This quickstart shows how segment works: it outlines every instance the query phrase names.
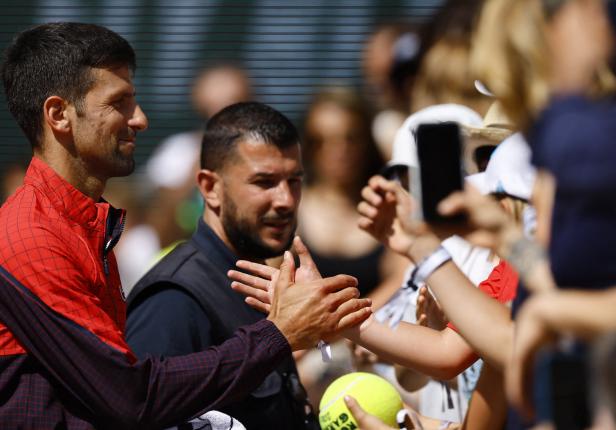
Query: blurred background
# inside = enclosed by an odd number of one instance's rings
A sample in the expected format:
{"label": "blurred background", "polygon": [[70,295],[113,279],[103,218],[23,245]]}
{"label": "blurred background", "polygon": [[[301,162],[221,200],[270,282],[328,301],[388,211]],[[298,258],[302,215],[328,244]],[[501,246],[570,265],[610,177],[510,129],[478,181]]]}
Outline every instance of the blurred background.
{"label": "blurred background", "polygon": [[[109,181],[104,197],[115,206],[127,209],[129,215],[123,240],[116,249],[123,284],[127,292],[156,259],[193,232],[204,203],[195,186],[203,124],[219,110],[234,102],[254,100],[269,104],[289,117],[304,136],[309,189],[316,197],[310,206],[307,192],[305,220],[327,208],[335,208],[328,225],[352,225],[353,232],[318,236],[319,226],[305,223],[300,228],[316,254],[323,254],[337,268],[341,258],[365,266],[364,258],[371,258],[376,275],[366,281],[368,293],[397,270],[383,267],[384,255],[377,243],[355,227],[356,207],[360,187],[390,159],[393,137],[411,109],[411,90],[417,73],[421,49],[430,44],[419,42],[425,35],[421,31],[442,8],[443,0],[343,0],[339,1],[217,0],[148,1],[144,0],[69,1],[65,0],[16,1],[1,0],[0,46],[5,47],[16,33],[33,25],[53,21],[76,21],[105,25],[125,37],[137,52],[135,80],[138,101],[149,118],[149,128],[138,137],[135,174]],[[10,115],[2,93],[0,107],[0,203],[20,185],[30,157],[30,147]],[[470,0],[453,1],[466,10]],[[358,234],[363,241],[360,249],[356,246]],[[322,200],[322,195],[332,195],[331,201]],[[342,236],[350,245],[340,246]],[[399,287],[397,276],[391,285]]]}
{"label": "blurred background", "polygon": [[[192,108],[190,95],[193,79],[204,67],[229,63],[244,69],[250,79],[254,98],[273,106],[287,115],[299,126],[312,94],[323,86],[337,84],[365,87],[361,64],[363,46],[370,34],[385,24],[407,25],[426,21],[440,4],[442,0],[340,0],[336,1],[230,0],[178,0],[174,1],[124,0],[102,0],[72,1],[52,0],[30,1],[1,0],[0,46],[4,47],[17,31],[39,23],[64,20],[88,22],[107,26],[125,37],[137,51],[138,67],[135,79],[139,100],[150,121],[150,127],[139,139],[137,154],[138,167],[142,167],[145,161],[162,139],[175,133],[198,128],[200,124],[199,117]],[[7,110],[4,95],[0,95],[0,171],[5,172],[9,165],[29,158],[29,147]]]}

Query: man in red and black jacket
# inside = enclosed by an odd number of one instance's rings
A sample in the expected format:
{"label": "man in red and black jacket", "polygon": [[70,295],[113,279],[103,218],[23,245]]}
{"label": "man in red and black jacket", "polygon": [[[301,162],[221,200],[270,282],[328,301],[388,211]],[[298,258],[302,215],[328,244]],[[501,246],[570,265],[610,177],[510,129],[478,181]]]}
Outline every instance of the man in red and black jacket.
{"label": "man in red and black jacket", "polygon": [[101,26],[72,23],[54,23],[35,27],[18,34],[5,53],[2,77],[9,108],[33,147],[33,157],[22,186],[0,209],[0,428],[160,428],[177,424],[246,395],[260,384],[264,377],[295,350],[313,346],[318,339],[365,320],[369,313],[368,302],[358,299],[354,278],[339,276],[305,286],[293,284],[293,264],[288,257],[276,291],[275,305],[267,319],[238,329],[233,337],[221,345],[192,355],[169,358],[148,357],[138,361],[124,340],[125,308],[113,249],[124,226],[124,212],[113,208],[101,198],[107,179],[130,174],[134,167],[133,155],[137,132],[147,129],[147,118],[137,103],[132,78],[136,56],[124,38]]}

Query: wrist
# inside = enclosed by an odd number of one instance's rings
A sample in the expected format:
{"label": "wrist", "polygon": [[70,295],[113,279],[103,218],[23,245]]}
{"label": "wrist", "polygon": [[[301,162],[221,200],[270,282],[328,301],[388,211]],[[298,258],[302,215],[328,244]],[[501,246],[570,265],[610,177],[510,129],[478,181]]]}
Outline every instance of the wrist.
{"label": "wrist", "polygon": [[516,243],[525,238],[523,231],[516,225],[512,223],[508,223],[503,226],[498,236],[498,240],[497,249],[494,250],[498,255],[507,260],[511,254],[514,247]]}
{"label": "wrist", "polygon": [[439,246],[434,252],[422,260],[415,268],[411,276],[411,283],[416,286],[418,286],[426,282],[429,277],[441,267],[452,260],[451,254],[442,246]]}
{"label": "wrist", "polygon": [[[501,255],[518,273],[522,281],[526,283],[528,288],[535,290],[538,289],[532,285],[534,279],[537,283],[537,273],[542,264],[546,263],[547,259],[545,251],[541,246],[534,241],[527,238],[523,235],[518,234],[517,239],[513,239],[514,235],[510,240],[510,243]],[[542,279],[545,284],[550,279]]]}
{"label": "wrist", "polygon": [[373,325],[376,320],[372,314],[370,317],[358,325],[345,330],[341,334],[343,337],[355,343],[360,344],[362,339],[362,335],[365,335],[369,328],[369,327]]}
{"label": "wrist", "polygon": [[439,239],[436,236],[427,235],[416,238],[413,242],[409,248],[407,255],[413,262],[417,263],[422,261],[431,255],[440,247],[441,243]]}
{"label": "wrist", "polygon": [[266,319],[275,325],[278,330],[284,337],[287,341],[292,351],[295,351],[299,350],[304,349],[300,344],[300,340],[298,336],[297,336],[285,326],[285,324],[280,321],[274,316],[269,315]]}

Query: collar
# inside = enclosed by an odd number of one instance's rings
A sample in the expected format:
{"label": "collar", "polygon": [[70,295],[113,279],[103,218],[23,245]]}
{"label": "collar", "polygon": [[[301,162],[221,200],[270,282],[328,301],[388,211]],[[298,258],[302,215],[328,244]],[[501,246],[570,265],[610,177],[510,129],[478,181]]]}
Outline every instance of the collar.
{"label": "collar", "polygon": [[33,157],[26,173],[24,180],[24,185],[31,185],[45,195],[55,209],[70,219],[81,225],[90,225],[91,227],[99,221],[105,219],[110,207],[108,203],[102,200],[98,203],[74,187],[58,174],[48,165],[43,161],[37,157]]}
{"label": "collar", "polygon": [[29,185],[40,191],[47,198],[54,209],[79,225],[105,232],[103,251],[105,255],[116,245],[124,228],[126,211],[122,209],[116,209],[103,199],[97,202],[79,191],[59,175],[48,165],[38,157],[33,157],[24,178],[24,185]]}
{"label": "collar", "polygon": [[222,268],[227,269],[234,268],[237,260],[239,259],[227,246],[207,223],[200,216],[198,223],[197,229],[193,235],[192,240],[201,251],[206,254],[211,261],[216,265]]}

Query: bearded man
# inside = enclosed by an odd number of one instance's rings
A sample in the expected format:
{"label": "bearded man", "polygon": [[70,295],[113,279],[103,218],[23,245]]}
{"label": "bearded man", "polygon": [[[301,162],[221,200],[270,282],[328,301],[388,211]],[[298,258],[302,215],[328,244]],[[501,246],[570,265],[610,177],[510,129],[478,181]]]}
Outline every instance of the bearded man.
{"label": "bearded man", "polygon": [[[259,102],[231,104],[208,121],[202,143],[201,169],[197,176],[198,186],[205,201],[204,213],[192,238],[172,251],[138,282],[128,300],[127,340],[139,357],[148,354],[170,356],[183,355],[223,343],[238,327],[260,321],[264,316],[247,305],[242,296],[231,289],[227,274],[239,259],[261,262],[281,254],[291,246],[297,223],[297,209],[300,201],[303,172],[299,138],[296,129],[286,117],[272,108]],[[259,387],[249,395],[222,410],[238,419],[248,428],[282,428],[305,429],[318,428],[296,370],[294,360],[290,357],[271,373]]]}

